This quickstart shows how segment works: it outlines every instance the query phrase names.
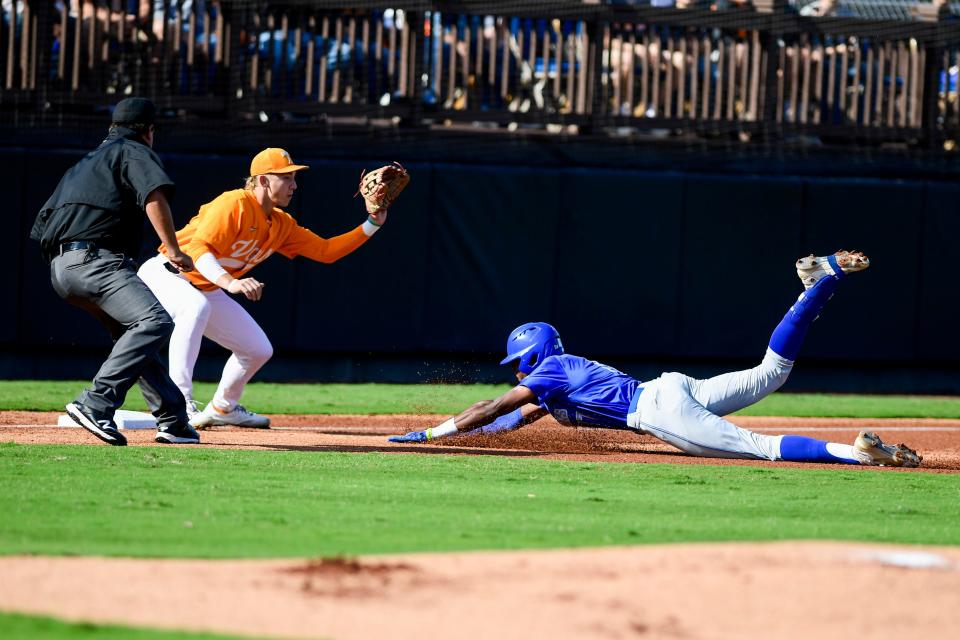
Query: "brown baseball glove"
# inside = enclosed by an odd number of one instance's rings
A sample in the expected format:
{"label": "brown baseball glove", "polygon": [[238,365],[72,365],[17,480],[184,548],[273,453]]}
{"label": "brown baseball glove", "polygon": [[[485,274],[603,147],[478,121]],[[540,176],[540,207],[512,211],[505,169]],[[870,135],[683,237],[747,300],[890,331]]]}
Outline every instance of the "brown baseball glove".
{"label": "brown baseball glove", "polygon": [[364,171],[361,175],[359,186],[356,195],[361,195],[365,201],[367,213],[377,213],[389,208],[409,182],[410,176],[403,166],[398,161],[369,172]]}

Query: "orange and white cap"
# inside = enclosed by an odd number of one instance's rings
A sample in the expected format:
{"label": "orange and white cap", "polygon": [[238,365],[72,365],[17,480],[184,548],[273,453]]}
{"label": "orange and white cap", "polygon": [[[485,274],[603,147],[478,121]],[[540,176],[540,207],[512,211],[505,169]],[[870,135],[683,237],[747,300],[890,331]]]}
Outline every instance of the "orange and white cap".
{"label": "orange and white cap", "polygon": [[273,174],[288,173],[308,169],[308,166],[294,164],[290,155],[286,150],[279,148],[267,148],[256,155],[251,162],[250,171],[250,176],[255,176],[265,174]]}

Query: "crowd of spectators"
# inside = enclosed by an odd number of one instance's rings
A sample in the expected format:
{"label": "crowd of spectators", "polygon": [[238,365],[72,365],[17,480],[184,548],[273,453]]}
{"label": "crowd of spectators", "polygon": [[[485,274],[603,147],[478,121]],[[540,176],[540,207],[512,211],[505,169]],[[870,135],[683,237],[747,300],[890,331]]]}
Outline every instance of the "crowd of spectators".
{"label": "crowd of spectators", "polygon": [[[389,9],[377,13],[344,11],[327,14],[306,9],[277,9],[251,1],[226,8],[244,7],[248,20],[232,22],[235,68],[245,74],[237,92],[275,98],[388,105],[400,100],[420,100],[424,105],[450,110],[498,110],[572,113],[577,109],[578,78],[571,78],[587,67],[583,21],[426,13],[421,38],[404,51],[404,40],[396,35],[409,25],[406,11]],[[224,56],[220,0],[55,0],[52,22],[53,42],[49,76],[55,88],[125,95],[152,90],[177,95],[203,96],[219,91],[224,72],[216,56]],[[693,68],[702,80],[701,97],[711,81],[728,93],[722,65],[737,66],[734,119],[758,118],[757,105],[740,85],[741,71],[751,62],[751,45],[744,34],[705,27],[692,38],[714,43],[709,60],[673,50],[669,38],[690,38],[690,31],[640,25],[630,26],[633,41],[623,34],[612,36],[606,67],[611,89],[609,112],[617,116],[650,117],[665,115],[656,100],[638,101],[641,68],[662,73],[661,98],[667,90],[666,76],[682,79]],[[922,3],[899,0],[791,0],[783,6],[802,15],[849,15],[851,11],[890,11],[890,7],[929,6],[930,10],[950,11],[946,0]],[[607,4],[727,10],[754,10],[748,0],[606,0]],[[23,15],[28,0],[1,0],[5,25]],[[828,47],[850,47],[841,40],[823,40],[824,49],[813,48],[808,57],[822,67]],[[952,66],[941,83],[955,93],[956,73]],[[789,104],[790,91],[784,91],[784,113],[796,118],[798,106]],[[682,114],[706,113],[695,105],[676,106],[671,111]],[[852,65],[842,69],[837,55],[837,84],[854,71]],[[364,40],[356,18],[371,18]],[[832,102],[830,120],[845,117]],[[722,61],[717,45],[723,39],[727,53]],[[807,109],[823,111],[829,107],[813,102]],[[786,63],[791,66],[793,49],[786,47]],[[320,15],[331,17],[321,33]],[[752,0],[754,5],[770,5],[775,0]],[[901,86],[901,79],[891,76],[886,81]],[[413,57],[421,74],[414,78]],[[379,40],[372,33],[375,22]],[[682,97],[675,83],[671,89]],[[491,64],[490,51],[497,52]]]}

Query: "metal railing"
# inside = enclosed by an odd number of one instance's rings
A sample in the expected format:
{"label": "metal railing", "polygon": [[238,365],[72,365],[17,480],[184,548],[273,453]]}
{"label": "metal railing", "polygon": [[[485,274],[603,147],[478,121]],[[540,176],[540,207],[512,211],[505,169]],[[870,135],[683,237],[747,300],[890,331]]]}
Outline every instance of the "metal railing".
{"label": "metal railing", "polygon": [[585,4],[574,2],[352,2],[256,2],[249,0],[140,0],[132,11],[122,0],[3,0],[0,28],[0,116],[5,121],[44,122],[75,110],[102,108],[125,95],[146,95],[176,113],[227,121],[345,118],[436,126],[462,125],[575,133],[661,129],[733,133],[770,139],[794,133],[849,139],[917,142],[937,147],[956,139],[960,125],[957,79],[960,62],[960,26],[952,21],[884,21],[800,16],[777,0],[764,11],[744,9],[707,10]]}

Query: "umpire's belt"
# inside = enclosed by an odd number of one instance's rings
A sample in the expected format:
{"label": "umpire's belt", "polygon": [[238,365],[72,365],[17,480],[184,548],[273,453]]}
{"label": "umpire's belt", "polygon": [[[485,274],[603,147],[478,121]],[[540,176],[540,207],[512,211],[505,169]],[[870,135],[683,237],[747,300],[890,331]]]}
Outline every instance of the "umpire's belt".
{"label": "umpire's belt", "polygon": [[74,241],[72,242],[64,243],[60,245],[59,255],[62,255],[68,252],[80,250],[91,250],[99,248],[95,243],[88,241]]}

